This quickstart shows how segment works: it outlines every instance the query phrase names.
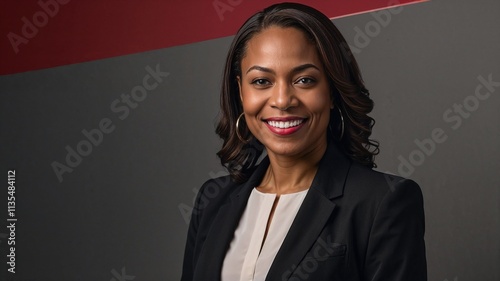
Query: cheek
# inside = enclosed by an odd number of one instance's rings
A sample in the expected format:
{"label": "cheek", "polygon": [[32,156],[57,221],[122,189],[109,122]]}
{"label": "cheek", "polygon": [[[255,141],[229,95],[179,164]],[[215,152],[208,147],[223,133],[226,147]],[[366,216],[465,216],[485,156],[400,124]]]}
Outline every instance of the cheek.
{"label": "cheek", "polygon": [[329,100],[327,99],[323,99],[319,97],[318,98],[313,100],[309,103],[309,107],[313,112],[317,113],[321,113],[326,111],[326,109],[329,109]]}
{"label": "cheek", "polygon": [[266,99],[263,95],[259,95],[250,91],[243,89],[242,94],[242,100],[243,110],[245,111],[246,115],[253,116],[258,114],[264,107],[266,103]]}
{"label": "cheek", "polygon": [[321,92],[314,95],[307,99],[308,107],[313,112],[318,113],[322,113],[329,112],[331,108],[332,104],[331,98],[330,98],[329,94],[324,94],[329,92],[326,89],[325,91],[321,91]]}

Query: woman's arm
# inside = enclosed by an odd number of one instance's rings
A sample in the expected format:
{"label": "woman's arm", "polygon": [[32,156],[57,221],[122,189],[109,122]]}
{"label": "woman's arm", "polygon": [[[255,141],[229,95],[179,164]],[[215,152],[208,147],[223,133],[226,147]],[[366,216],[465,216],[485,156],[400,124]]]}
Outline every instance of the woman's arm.
{"label": "woman's arm", "polygon": [[365,264],[365,280],[376,281],[384,281],[388,280],[395,281],[420,281],[427,280],[426,258],[424,238],[425,224],[422,193],[419,186],[412,180],[403,179],[392,185],[379,207],[371,230]]}

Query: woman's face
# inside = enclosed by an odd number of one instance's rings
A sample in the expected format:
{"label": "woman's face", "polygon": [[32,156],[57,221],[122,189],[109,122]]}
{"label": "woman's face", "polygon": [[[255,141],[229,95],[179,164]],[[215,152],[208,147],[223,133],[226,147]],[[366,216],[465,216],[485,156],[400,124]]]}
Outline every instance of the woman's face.
{"label": "woman's face", "polygon": [[326,148],[327,140],[326,134],[330,116],[330,109],[334,107],[330,97],[329,85],[315,46],[308,40],[303,32],[295,28],[268,27],[248,41],[245,55],[241,62],[241,75],[238,79],[240,90],[240,95],[245,115],[245,120],[251,132],[266,148],[269,154],[288,156],[300,156],[317,149]]}

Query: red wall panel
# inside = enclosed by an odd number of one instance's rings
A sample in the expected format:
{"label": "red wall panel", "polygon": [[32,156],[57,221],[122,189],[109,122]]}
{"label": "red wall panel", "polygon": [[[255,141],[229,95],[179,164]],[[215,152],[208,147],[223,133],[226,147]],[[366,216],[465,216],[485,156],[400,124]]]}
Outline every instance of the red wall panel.
{"label": "red wall panel", "polygon": [[[185,44],[232,35],[249,15],[273,3],[282,1],[263,0],[259,1],[247,0],[207,0],[203,1],[189,0],[143,0],[139,1],[125,0],[110,0],[106,1],[96,0],[25,0],[21,1],[6,1],[0,11],[0,33],[3,37],[0,41],[0,74],[9,74],[123,55]],[[362,0],[356,1],[334,0],[316,0],[312,1],[297,1],[313,6],[333,18],[394,6],[403,5],[424,0]]]}

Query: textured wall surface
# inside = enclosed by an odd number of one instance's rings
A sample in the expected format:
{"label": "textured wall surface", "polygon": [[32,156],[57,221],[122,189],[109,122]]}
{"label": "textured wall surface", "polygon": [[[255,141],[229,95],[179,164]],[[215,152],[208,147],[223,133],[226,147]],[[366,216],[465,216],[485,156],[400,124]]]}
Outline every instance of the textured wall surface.
{"label": "textured wall surface", "polygon": [[[226,173],[215,157],[221,143],[214,132],[222,67],[232,37],[224,38],[119,57],[0,77],[0,144],[3,188],[0,192],[0,278],[13,277],[7,270],[9,229],[5,228],[7,209],[7,170],[16,169],[16,280],[179,280],[188,219],[196,191],[205,180]],[[425,198],[426,234],[429,280],[500,280],[500,175],[500,34],[500,1],[435,0],[430,2],[334,20],[352,47],[376,106],[372,115],[377,121],[373,137],[381,142],[381,153],[376,160],[379,169],[412,178],[420,184]]]}

